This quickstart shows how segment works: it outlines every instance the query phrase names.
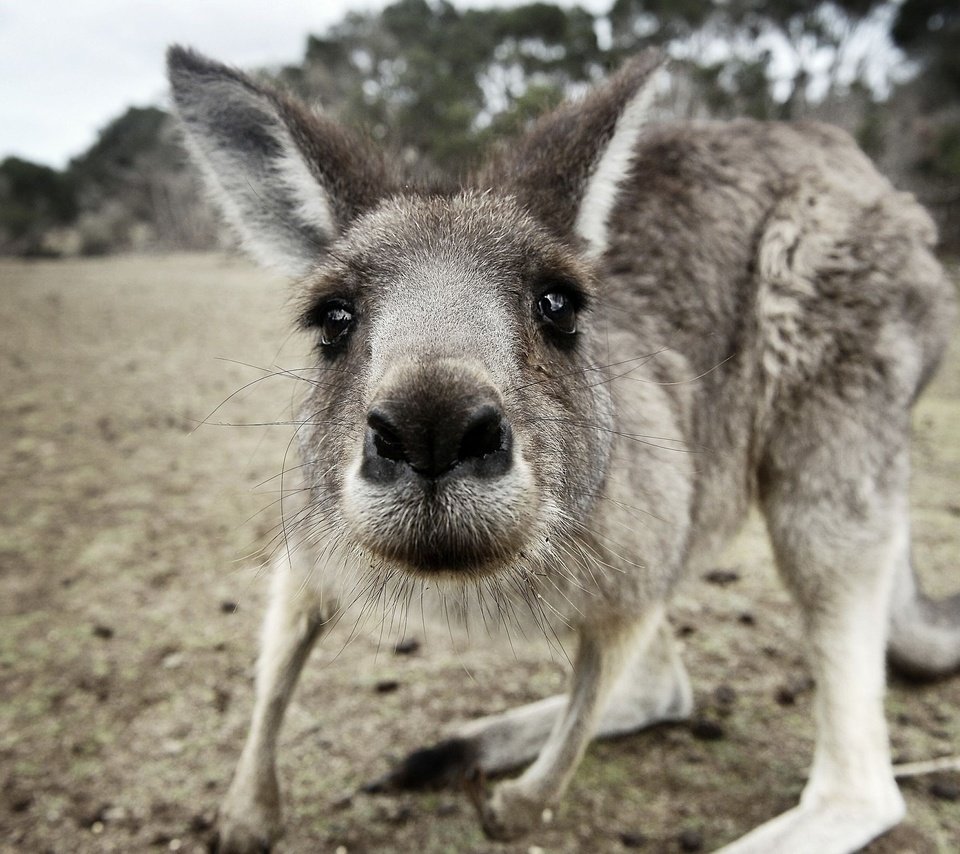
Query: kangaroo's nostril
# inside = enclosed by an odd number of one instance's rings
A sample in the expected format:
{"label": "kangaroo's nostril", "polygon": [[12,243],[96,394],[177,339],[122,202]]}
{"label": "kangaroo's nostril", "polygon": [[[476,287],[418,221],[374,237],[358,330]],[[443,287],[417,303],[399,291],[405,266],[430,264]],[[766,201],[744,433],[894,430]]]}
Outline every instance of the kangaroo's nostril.
{"label": "kangaroo's nostril", "polygon": [[466,421],[458,452],[458,460],[462,462],[471,459],[480,459],[498,451],[504,446],[504,426],[500,411],[492,405],[487,404],[476,408],[469,415]]}
{"label": "kangaroo's nostril", "polygon": [[428,388],[424,389],[396,389],[368,409],[360,473],[371,482],[389,483],[410,474],[432,481],[447,476],[453,479],[466,477],[493,478],[504,475],[512,464],[512,433],[494,393],[469,387],[466,392],[456,389]]}
{"label": "kangaroo's nostril", "polygon": [[374,447],[378,456],[397,462],[407,462],[407,457],[399,428],[391,421],[390,417],[385,411],[378,409],[373,409],[368,412],[367,422],[372,434]]}

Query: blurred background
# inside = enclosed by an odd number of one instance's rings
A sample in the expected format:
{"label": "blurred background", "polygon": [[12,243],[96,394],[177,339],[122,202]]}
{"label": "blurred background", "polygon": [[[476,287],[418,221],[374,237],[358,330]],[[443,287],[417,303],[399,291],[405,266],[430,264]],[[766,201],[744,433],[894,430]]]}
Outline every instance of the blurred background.
{"label": "blurred background", "polygon": [[588,3],[451,3],[440,0],[401,0],[392,4],[335,2],[147,4],[95,0],[75,8],[54,2],[34,11],[13,3],[0,10],[5,127],[0,143],[0,254],[27,256],[72,256],[148,250],[208,249],[219,245],[217,226],[186,163],[162,93],[161,54],[165,42],[182,41],[275,81],[352,125],[359,125],[399,154],[428,168],[462,170],[474,162],[490,139],[516,130],[540,111],[604,75],[625,57],[648,45],[662,46],[676,60],[664,111],[675,116],[823,119],[847,128],[898,187],[915,191],[937,218],[945,250],[960,251],[960,6],[953,0],[722,0],[594,0]]}

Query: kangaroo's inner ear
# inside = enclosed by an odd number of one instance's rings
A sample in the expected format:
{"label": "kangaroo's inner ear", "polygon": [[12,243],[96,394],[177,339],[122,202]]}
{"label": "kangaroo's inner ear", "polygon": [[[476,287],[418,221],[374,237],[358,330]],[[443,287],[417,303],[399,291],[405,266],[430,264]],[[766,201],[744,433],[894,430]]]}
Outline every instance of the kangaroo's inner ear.
{"label": "kangaroo's inner ear", "polygon": [[480,177],[481,183],[514,191],[540,220],[564,237],[579,237],[585,242],[589,253],[596,256],[605,252],[608,242],[608,220],[619,198],[622,184],[629,174],[639,137],[647,124],[657,88],[656,79],[664,64],[662,54],[650,49],[628,63],[615,75],[584,99],[565,103],[539,120],[530,131],[501,150]]}
{"label": "kangaroo's inner ear", "polygon": [[261,263],[294,276],[303,275],[322,254],[326,245],[358,214],[371,207],[390,189],[381,155],[331,121],[313,113],[274,90],[257,84],[241,73],[181,47],[172,47],[168,53],[168,72],[176,108],[184,129],[188,149],[204,176],[208,189],[248,251]]}

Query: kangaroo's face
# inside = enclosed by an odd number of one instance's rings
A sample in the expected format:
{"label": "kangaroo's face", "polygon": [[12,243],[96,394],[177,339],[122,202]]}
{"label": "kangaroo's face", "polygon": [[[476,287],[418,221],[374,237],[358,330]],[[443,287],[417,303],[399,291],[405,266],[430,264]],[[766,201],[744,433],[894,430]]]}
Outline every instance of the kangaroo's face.
{"label": "kangaroo's face", "polygon": [[509,569],[538,572],[588,518],[604,479],[613,424],[609,396],[598,369],[600,336],[591,307],[602,297],[591,259],[603,252],[607,223],[646,102],[650,60],[633,64],[586,102],[543,121],[462,188],[412,191],[388,169],[383,158],[337,126],[229,69],[182,50],[171,53],[171,81],[188,143],[226,214],[257,258],[293,273],[304,282],[301,321],[316,339],[317,363],[297,433],[313,503],[308,518],[316,538],[346,546],[376,569],[471,578]]}
{"label": "kangaroo's face", "polygon": [[549,545],[550,532],[567,528],[592,502],[606,466],[610,419],[606,388],[588,368],[596,362],[590,316],[592,283],[586,266],[506,197],[468,193],[449,197],[404,198],[387,201],[354,223],[334,244],[327,260],[308,276],[303,321],[317,338],[318,370],[302,415],[301,450],[316,501],[346,539],[369,559],[416,572],[491,572],[505,565],[528,564]]}

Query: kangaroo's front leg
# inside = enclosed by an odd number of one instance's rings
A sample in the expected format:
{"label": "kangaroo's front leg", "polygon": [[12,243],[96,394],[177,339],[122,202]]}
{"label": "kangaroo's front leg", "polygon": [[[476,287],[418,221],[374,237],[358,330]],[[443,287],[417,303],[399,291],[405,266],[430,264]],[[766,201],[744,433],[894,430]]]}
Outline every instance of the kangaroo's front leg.
{"label": "kangaroo's front leg", "polygon": [[215,849],[223,854],[243,854],[267,851],[281,831],[281,807],[275,767],[276,742],[283,717],[302,668],[314,643],[335,609],[333,599],[321,601],[313,587],[303,584],[303,572],[283,559],[274,565],[269,605],[264,622],[262,643],[257,670],[255,703],[250,729],[236,770],[227,794],[218,813]]}
{"label": "kangaroo's front leg", "polygon": [[536,760],[520,777],[499,784],[480,808],[484,829],[490,837],[503,840],[515,838],[532,829],[539,821],[544,809],[559,800],[596,729],[602,712],[619,676],[637,648],[646,646],[654,635],[663,617],[663,609],[657,606],[638,620],[583,626],[579,632],[579,646],[574,664],[573,685],[565,710],[558,719]]}

